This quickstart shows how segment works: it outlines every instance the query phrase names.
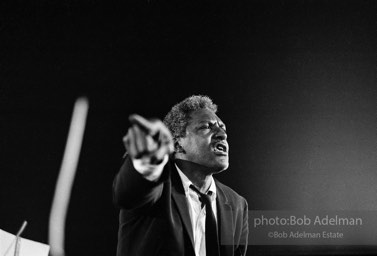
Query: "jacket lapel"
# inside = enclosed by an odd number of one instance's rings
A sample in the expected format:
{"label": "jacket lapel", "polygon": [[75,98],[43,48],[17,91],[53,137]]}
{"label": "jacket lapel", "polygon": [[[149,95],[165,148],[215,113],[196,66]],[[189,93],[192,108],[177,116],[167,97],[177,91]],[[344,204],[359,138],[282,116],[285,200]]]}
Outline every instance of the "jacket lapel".
{"label": "jacket lapel", "polygon": [[216,181],[217,197],[218,223],[219,229],[219,235],[220,249],[221,255],[233,255],[234,250],[233,248],[234,244],[233,233],[234,235],[233,216],[233,211],[232,207],[229,203],[226,195]]}
{"label": "jacket lapel", "polygon": [[[219,234],[220,250],[221,256],[229,256],[233,255],[234,249],[234,241],[233,237],[234,231],[233,220],[233,210],[231,205],[229,204],[227,196],[215,180],[216,183],[217,195],[216,201],[217,205],[218,224]],[[176,204],[183,223],[184,227],[187,231],[193,248],[195,248],[194,244],[193,233],[189,211],[185,194],[183,186],[175,166],[175,164],[171,171],[172,189],[172,196]]]}
{"label": "jacket lapel", "polygon": [[171,173],[172,187],[172,196],[176,204],[183,223],[185,228],[187,231],[193,248],[195,248],[194,243],[192,226],[189,211],[185,194],[183,186],[175,166],[171,169],[173,169]]}

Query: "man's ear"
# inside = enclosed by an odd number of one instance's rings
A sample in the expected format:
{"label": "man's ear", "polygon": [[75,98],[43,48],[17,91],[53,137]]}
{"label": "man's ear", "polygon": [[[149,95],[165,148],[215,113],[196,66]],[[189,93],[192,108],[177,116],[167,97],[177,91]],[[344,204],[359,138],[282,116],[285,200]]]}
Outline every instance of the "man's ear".
{"label": "man's ear", "polygon": [[176,141],[174,142],[175,152],[177,153],[181,153],[185,154],[186,153],[185,151],[179,143],[180,142]]}

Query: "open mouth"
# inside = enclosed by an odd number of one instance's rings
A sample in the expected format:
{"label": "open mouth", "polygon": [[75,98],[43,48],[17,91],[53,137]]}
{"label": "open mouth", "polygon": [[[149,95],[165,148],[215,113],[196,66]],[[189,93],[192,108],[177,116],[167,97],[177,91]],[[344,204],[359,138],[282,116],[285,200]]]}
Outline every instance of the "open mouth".
{"label": "open mouth", "polygon": [[226,155],[228,151],[228,148],[226,144],[227,143],[219,142],[215,144],[214,147],[214,152],[219,154],[223,154]]}

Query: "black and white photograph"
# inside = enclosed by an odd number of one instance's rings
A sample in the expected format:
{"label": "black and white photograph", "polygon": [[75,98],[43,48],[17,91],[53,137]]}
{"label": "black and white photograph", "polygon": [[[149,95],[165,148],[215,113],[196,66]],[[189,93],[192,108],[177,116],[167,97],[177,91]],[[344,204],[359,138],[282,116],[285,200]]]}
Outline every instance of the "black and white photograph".
{"label": "black and white photograph", "polygon": [[377,255],[377,2],[370,0],[318,0],[180,1],[158,0],[105,1],[95,0],[46,0],[22,1],[0,2],[0,163],[0,255],[74,256],[78,255],[161,256]]}

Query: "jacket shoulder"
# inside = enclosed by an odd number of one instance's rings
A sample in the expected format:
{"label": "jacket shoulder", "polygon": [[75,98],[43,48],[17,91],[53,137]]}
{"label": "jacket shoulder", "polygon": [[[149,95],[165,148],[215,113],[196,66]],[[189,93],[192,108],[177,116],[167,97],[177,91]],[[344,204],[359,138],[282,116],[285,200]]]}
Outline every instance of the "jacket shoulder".
{"label": "jacket shoulder", "polygon": [[223,193],[223,195],[228,201],[228,202],[237,206],[242,206],[242,208],[246,207],[247,208],[248,207],[246,199],[231,188],[229,186],[225,185],[216,179],[215,180],[218,191],[218,193]]}

